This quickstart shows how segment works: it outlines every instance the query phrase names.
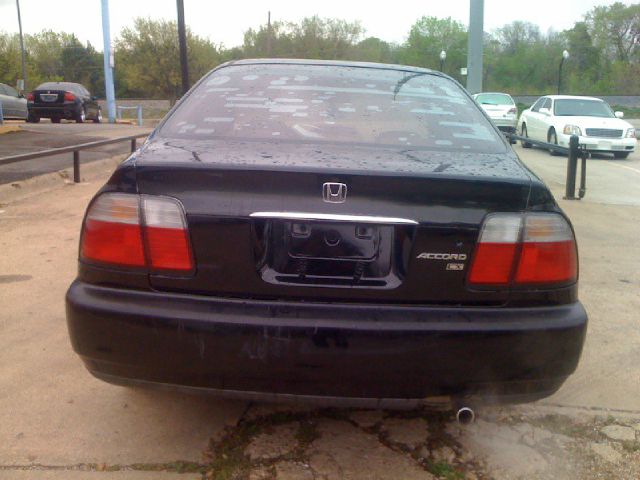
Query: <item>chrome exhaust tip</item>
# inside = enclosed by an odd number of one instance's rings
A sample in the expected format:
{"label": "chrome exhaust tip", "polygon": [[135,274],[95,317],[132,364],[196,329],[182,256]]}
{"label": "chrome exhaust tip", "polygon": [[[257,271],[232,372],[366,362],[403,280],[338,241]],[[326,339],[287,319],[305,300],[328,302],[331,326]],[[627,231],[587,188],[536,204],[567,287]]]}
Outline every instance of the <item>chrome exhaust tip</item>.
{"label": "chrome exhaust tip", "polygon": [[458,409],[456,413],[456,418],[457,422],[461,425],[468,425],[474,422],[475,418],[475,414],[472,408],[467,407],[463,407]]}

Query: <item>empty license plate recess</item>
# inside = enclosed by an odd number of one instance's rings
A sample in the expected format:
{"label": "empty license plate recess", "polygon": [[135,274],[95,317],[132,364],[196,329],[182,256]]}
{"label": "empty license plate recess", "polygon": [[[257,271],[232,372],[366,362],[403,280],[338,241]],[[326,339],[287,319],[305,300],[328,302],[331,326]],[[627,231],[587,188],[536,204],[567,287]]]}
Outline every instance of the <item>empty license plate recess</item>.
{"label": "empty license plate recess", "polygon": [[376,257],[380,243],[380,226],[364,224],[310,222],[286,222],[284,226],[285,242],[288,247],[288,254],[294,258],[337,260],[358,260],[371,261]]}
{"label": "empty license plate recess", "polygon": [[413,227],[364,223],[272,219],[255,223],[258,243],[263,246],[257,250],[258,269],[263,279],[270,283],[292,283],[300,285],[349,286],[393,288],[399,286],[401,265],[395,265],[394,258],[398,256],[396,251],[412,233]]}

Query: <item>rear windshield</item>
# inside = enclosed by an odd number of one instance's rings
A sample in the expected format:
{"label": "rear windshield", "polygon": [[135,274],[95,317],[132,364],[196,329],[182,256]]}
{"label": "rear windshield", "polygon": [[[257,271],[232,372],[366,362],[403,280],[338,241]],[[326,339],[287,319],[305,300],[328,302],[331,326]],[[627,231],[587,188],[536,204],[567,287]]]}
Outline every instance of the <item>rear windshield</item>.
{"label": "rear windshield", "polygon": [[557,116],[588,116],[614,118],[615,116],[612,110],[605,102],[598,100],[568,99],[559,99],[555,101],[554,108],[554,114]]}
{"label": "rear windshield", "polygon": [[494,105],[514,105],[514,101],[510,96],[506,94],[494,93],[484,93],[476,96],[476,101],[481,104]]}
{"label": "rear windshield", "polygon": [[37,87],[36,90],[62,90],[73,91],[77,90],[78,85],[74,83],[64,82],[45,82]]}
{"label": "rear windshield", "polygon": [[494,153],[504,151],[503,143],[475,104],[454,81],[428,73],[399,71],[391,69],[316,65],[240,65],[225,67],[211,73],[168,119],[160,130],[161,137],[203,139],[237,139],[389,145],[405,148],[426,148]]}

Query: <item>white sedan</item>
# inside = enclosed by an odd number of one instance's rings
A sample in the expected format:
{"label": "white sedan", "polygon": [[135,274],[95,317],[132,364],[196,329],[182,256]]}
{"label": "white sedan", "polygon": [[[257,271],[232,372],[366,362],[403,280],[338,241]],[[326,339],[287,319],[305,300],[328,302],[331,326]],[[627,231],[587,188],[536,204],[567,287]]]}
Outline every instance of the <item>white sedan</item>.
{"label": "white sedan", "polygon": [[496,126],[503,132],[512,133],[516,133],[517,112],[517,108],[513,99],[509,94],[496,92],[485,92],[472,95],[473,97],[488,115]]}
{"label": "white sedan", "polygon": [[[578,135],[580,145],[593,152],[612,153],[616,158],[623,159],[635,150],[637,142],[635,128],[629,123],[623,120],[623,112],[613,112],[607,103],[598,98],[577,96],[557,95],[550,95],[539,98],[529,109],[523,111],[518,121],[518,129],[521,136],[562,146],[568,147],[571,135]],[[525,148],[531,147],[530,143],[523,141],[521,145]]]}

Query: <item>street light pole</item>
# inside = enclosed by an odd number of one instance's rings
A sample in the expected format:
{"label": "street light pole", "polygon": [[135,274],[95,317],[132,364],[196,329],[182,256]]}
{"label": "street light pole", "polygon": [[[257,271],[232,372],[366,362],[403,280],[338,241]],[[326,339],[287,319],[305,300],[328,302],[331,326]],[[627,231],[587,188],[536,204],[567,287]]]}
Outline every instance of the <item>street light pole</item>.
{"label": "street light pole", "polygon": [[440,61],[440,71],[443,72],[444,72],[444,63],[446,59],[446,51],[442,50],[439,55]]}
{"label": "street light pole", "polygon": [[16,0],[17,14],[18,16],[19,32],[21,51],[22,75],[23,83],[22,90],[26,92],[27,86],[27,81],[26,64],[24,44],[21,17],[20,7],[19,0]]}
{"label": "street light pole", "polygon": [[560,94],[561,90],[562,70],[563,64],[565,60],[569,58],[570,54],[567,50],[563,50],[562,57],[559,65],[558,82],[557,91],[558,95]]}

